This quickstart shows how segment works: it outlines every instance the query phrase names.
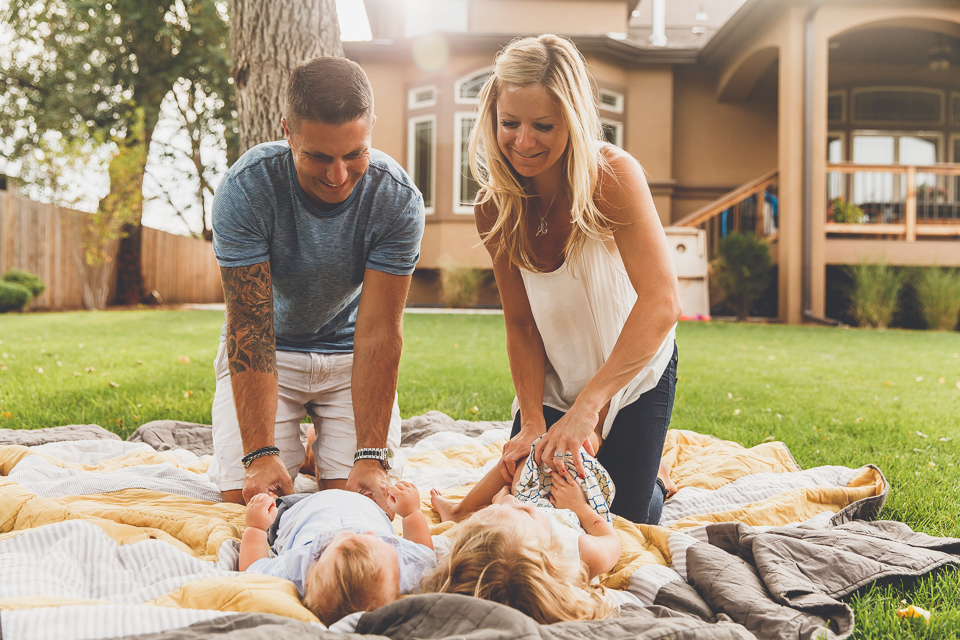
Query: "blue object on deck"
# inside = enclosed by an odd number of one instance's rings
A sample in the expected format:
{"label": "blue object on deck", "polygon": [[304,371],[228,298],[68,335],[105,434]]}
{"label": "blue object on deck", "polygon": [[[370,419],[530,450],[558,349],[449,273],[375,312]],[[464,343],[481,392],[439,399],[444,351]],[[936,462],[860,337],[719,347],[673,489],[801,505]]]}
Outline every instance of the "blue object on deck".
{"label": "blue object on deck", "polygon": [[773,223],[774,229],[778,229],[778,200],[776,196],[768,191],[765,191],[765,200],[771,207],[771,212]]}
{"label": "blue object on deck", "polygon": [[722,238],[728,236],[728,214],[732,211],[732,207],[726,209],[722,211],[721,215],[720,228],[720,237]]}

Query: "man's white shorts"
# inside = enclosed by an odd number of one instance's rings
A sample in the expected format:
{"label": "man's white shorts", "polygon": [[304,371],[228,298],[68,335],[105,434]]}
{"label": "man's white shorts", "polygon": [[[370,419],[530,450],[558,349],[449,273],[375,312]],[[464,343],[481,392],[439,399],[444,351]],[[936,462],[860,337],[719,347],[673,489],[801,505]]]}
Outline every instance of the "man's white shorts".
{"label": "man's white shorts", "polygon": [[[301,421],[309,414],[318,436],[313,444],[319,479],[346,479],[353,465],[353,456],[357,447],[356,430],[351,391],[353,353],[325,354],[277,350],[277,361],[279,391],[274,440],[292,479],[296,479],[299,469],[305,458],[305,451],[301,438]],[[221,341],[214,363],[216,374],[216,387],[212,410],[214,456],[207,475],[223,491],[243,489],[244,470],[240,460],[244,455],[227,362],[225,343]],[[386,446],[396,451],[399,445],[401,421],[398,403],[395,395]]]}

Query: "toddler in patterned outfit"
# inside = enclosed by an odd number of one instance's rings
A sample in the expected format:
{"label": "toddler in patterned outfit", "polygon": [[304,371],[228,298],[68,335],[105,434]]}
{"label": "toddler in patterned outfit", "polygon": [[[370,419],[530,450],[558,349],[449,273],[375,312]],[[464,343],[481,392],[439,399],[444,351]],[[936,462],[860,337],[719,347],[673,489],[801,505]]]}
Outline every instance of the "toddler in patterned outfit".
{"label": "toddler in patterned outfit", "polygon": [[[621,550],[620,540],[611,523],[615,517],[608,511],[615,491],[607,471],[591,456],[581,449],[580,456],[586,476],[578,479],[573,459],[566,459],[563,473],[553,473],[537,468],[532,455],[528,456],[510,491],[497,468],[493,468],[459,504],[445,498],[435,490],[431,491],[432,502],[443,520],[460,521],[449,555],[434,573],[424,579],[424,590],[472,595],[512,606],[544,624],[568,620],[595,619],[608,616],[613,608],[611,601],[603,596],[604,590],[592,580],[597,576],[611,570],[619,559]],[[472,513],[485,501],[490,505]]]}

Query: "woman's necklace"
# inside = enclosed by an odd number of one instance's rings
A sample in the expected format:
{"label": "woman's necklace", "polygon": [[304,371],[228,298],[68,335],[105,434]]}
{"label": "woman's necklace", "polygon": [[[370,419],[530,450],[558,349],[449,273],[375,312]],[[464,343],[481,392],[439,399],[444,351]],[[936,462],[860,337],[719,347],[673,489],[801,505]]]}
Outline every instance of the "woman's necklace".
{"label": "woman's necklace", "polygon": [[546,217],[550,210],[556,198],[559,188],[555,193],[548,206],[540,215],[540,224],[536,233],[535,236],[538,237],[542,235],[546,235],[548,228]]}

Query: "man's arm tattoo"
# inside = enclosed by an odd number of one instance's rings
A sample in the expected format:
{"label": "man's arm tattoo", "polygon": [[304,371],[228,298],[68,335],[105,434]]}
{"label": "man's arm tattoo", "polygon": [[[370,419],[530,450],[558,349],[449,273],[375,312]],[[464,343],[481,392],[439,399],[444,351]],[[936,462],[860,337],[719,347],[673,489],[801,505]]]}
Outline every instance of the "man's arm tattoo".
{"label": "man's arm tattoo", "polygon": [[227,354],[231,374],[252,370],[277,375],[276,362],[273,305],[270,266],[268,262],[245,267],[221,268],[221,276],[227,309]]}

